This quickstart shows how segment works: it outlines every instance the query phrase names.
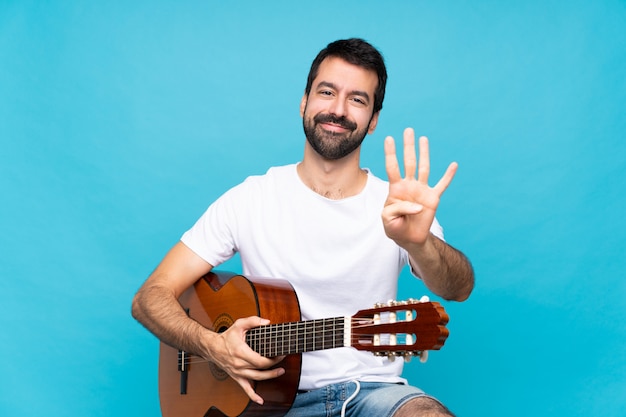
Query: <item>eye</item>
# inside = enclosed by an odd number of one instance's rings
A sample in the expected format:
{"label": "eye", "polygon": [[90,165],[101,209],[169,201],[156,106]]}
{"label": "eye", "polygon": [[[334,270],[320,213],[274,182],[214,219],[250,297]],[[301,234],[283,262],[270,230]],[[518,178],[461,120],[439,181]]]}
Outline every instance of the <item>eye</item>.
{"label": "eye", "polygon": [[366,100],[359,96],[356,96],[352,98],[352,101],[361,106],[367,106],[367,102]]}

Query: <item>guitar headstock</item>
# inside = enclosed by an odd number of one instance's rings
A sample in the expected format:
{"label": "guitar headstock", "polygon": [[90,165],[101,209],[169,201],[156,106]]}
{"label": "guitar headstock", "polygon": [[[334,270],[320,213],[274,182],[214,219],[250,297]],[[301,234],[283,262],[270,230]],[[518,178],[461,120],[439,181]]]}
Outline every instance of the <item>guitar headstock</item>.
{"label": "guitar headstock", "polygon": [[352,317],[351,330],[351,346],[359,350],[371,351],[378,356],[387,356],[392,360],[397,356],[402,356],[408,361],[413,356],[419,356],[423,358],[427,350],[438,350],[443,346],[449,334],[449,330],[445,327],[449,320],[449,317],[440,303],[427,301],[427,299],[419,300],[410,299],[405,301],[391,301],[386,304],[377,304],[372,308],[359,311]]}

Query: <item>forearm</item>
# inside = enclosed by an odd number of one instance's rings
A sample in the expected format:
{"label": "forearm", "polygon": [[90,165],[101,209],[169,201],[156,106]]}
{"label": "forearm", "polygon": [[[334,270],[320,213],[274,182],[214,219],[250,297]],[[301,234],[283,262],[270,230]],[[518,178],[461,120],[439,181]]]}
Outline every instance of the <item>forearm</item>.
{"label": "forearm", "polygon": [[132,316],[163,342],[169,345],[206,358],[209,354],[206,349],[208,345],[207,341],[215,334],[190,318],[180,305],[172,291],[166,287],[156,284],[152,285],[145,285],[138,291],[133,300],[132,307]]}
{"label": "forearm", "polygon": [[464,301],[469,297],[474,285],[474,276],[473,269],[468,259],[462,253],[438,238],[431,234],[423,245],[417,245],[407,248],[412,268],[430,290],[447,300]]}

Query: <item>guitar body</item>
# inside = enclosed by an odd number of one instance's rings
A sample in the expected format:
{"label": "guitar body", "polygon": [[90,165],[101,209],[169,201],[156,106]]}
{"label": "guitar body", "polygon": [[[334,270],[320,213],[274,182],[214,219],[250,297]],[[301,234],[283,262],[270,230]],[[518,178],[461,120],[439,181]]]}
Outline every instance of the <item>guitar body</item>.
{"label": "guitar body", "polygon": [[[240,386],[222,370],[214,364],[193,356],[187,359],[190,363],[181,370],[181,352],[161,342],[159,364],[159,393],[163,417],[251,416],[281,416],[287,413],[296,396],[300,377],[301,354],[288,355],[278,366],[286,370],[285,374],[275,379],[256,382],[255,391],[264,399],[265,404],[261,406],[251,401]],[[189,316],[204,326],[217,332],[222,332],[231,326],[237,319],[252,316],[258,316],[269,319],[272,323],[297,321],[301,319],[297,297],[293,289],[286,281],[269,279],[249,279],[240,275],[219,272],[207,274],[184,293],[179,300],[183,308],[187,309]]]}

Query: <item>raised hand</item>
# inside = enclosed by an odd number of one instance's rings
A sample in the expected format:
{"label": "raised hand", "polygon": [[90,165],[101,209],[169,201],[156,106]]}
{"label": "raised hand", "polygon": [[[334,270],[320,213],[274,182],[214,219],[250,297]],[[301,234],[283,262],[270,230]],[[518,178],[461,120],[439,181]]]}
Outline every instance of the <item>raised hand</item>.
{"label": "raised hand", "polygon": [[413,129],[407,128],[404,132],[404,167],[405,175],[402,177],[396,153],[395,140],[390,136],[386,138],[384,144],[386,169],[389,182],[389,194],[382,213],[383,223],[387,236],[406,249],[425,244],[430,234],[430,229],[442,195],[452,181],[458,166],[456,162],[451,163],[443,176],[433,188],[428,185],[430,170],[429,148],[427,138],[423,136],[419,138],[419,164],[416,157],[415,144],[415,135]]}

